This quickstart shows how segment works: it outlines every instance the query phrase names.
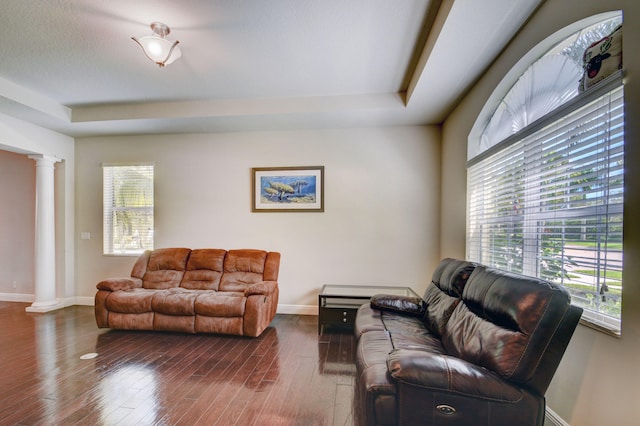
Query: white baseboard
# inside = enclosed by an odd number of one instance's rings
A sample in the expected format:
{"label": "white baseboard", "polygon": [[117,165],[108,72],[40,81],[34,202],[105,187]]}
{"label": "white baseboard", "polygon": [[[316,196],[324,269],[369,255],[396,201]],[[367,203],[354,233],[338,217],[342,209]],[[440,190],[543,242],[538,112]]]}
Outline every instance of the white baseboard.
{"label": "white baseboard", "polygon": [[[94,297],[69,297],[67,298],[58,298],[56,299],[62,307],[66,307],[76,305],[94,306]],[[0,294],[0,301],[10,302],[35,303],[35,295],[31,294],[2,293]]]}
{"label": "white baseboard", "polygon": [[279,304],[277,308],[277,314],[286,314],[309,315],[313,315],[318,316],[318,305],[299,305]]}
{"label": "white baseboard", "polygon": [[566,422],[556,413],[551,409],[548,407],[546,407],[545,414],[545,420],[544,425],[547,426],[571,426]]}
{"label": "white baseboard", "polygon": [[31,294],[4,293],[0,293],[0,301],[12,302],[16,302],[33,303],[35,300],[35,295]]}
{"label": "white baseboard", "polygon": [[69,298],[74,300],[73,301],[72,305],[93,306],[94,306],[94,301],[95,301],[94,297],[82,297],[78,296],[78,297]]}

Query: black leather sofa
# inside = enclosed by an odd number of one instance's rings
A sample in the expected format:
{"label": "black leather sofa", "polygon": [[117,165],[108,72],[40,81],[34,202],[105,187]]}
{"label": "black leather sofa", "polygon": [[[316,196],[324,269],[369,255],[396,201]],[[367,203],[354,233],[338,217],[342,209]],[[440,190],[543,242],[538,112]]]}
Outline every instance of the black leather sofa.
{"label": "black leather sofa", "polygon": [[549,282],[454,259],[444,259],[437,268],[422,298],[377,295],[359,309],[355,320],[356,348],[356,363],[355,420],[358,425],[544,425],[545,393],[581,316],[582,309],[570,304],[570,296],[564,288]]}

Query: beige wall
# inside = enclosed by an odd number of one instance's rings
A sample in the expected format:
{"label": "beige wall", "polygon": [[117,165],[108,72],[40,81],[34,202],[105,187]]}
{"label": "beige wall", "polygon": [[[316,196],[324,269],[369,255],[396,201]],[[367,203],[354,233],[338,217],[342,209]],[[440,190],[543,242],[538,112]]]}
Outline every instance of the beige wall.
{"label": "beige wall", "polygon": [[0,150],[0,232],[2,236],[0,240],[0,291],[5,299],[25,300],[25,295],[31,297],[34,292],[34,283],[35,199],[35,187],[36,183],[35,162],[24,155]]}
{"label": "beige wall", "polygon": [[[156,165],[156,246],[222,247],[227,248],[251,247],[282,251],[281,300],[283,311],[312,310],[323,283],[409,285],[421,293],[437,261],[444,256],[465,257],[466,142],[473,123],[496,86],[520,58],[549,35],[578,20],[616,8],[625,11],[625,93],[627,117],[640,117],[640,52],[630,42],[640,40],[640,4],[633,0],[547,0],[521,33],[457,107],[443,126],[442,147],[438,130],[431,127],[377,128],[323,131],[303,131],[89,138],[74,141],[0,115],[0,146],[14,151],[55,155],[65,160],[56,169],[58,254],[59,294],[91,304],[96,282],[105,277],[128,274],[135,258],[102,256],[101,162],[153,161]],[[638,168],[627,167],[625,195],[625,283],[622,338],[613,338],[580,325],[547,394],[549,407],[571,425],[629,425],[637,423],[635,405],[640,389],[640,373],[635,360],[640,352],[640,289],[631,278],[640,275],[640,228],[634,218],[640,216],[640,178]],[[326,172],[325,213],[250,213],[250,170],[253,166],[324,165]],[[634,164],[640,156],[640,120],[626,120],[627,164]],[[10,229],[8,240],[23,238],[22,231]],[[91,240],[79,240],[79,232],[91,232]],[[74,170],[74,155],[80,159]]]}
{"label": "beige wall", "polygon": [[[635,285],[635,279],[640,273],[639,251],[640,247],[640,228],[636,219],[640,213],[640,178],[638,168],[633,166],[640,157],[640,148],[636,142],[640,135],[640,59],[640,52],[634,44],[640,40],[640,4],[636,0],[584,1],[547,0],[523,30],[449,117],[443,127],[443,154],[442,194],[464,194],[466,189],[466,175],[465,170],[467,137],[483,105],[503,78],[519,59],[541,41],[562,28],[592,15],[618,9],[624,12],[624,46],[626,134],[626,165],[625,190],[625,216],[624,247],[625,267],[623,278],[625,284],[622,319],[622,338],[614,338],[580,325],[577,330],[547,394],[547,405],[569,424],[578,426],[599,425],[638,425],[637,405],[640,392],[640,370],[637,363],[637,356],[640,352],[640,287]],[[445,196],[442,201],[442,213],[441,256],[465,256],[465,198]]]}
{"label": "beige wall", "polygon": [[[22,194],[26,198],[31,197],[35,206],[35,161],[27,158],[27,154],[39,154],[55,157],[61,161],[54,165],[55,205],[55,224],[56,246],[55,250],[56,286],[56,297],[67,306],[75,303],[75,281],[73,273],[74,247],[74,142],[73,138],[66,136],[0,113],[0,150],[6,151],[8,155],[20,155],[11,159],[23,165],[22,173],[33,173],[34,183],[29,190],[30,194]],[[2,229],[2,240],[13,244],[30,239],[31,247],[35,246],[35,210],[31,215],[31,230],[10,227]],[[33,301],[33,282],[29,283],[31,291],[23,293],[18,288],[18,281],[15,288],[28,297],[18,297],[22,301]],[[0,186],[11,187],[15,185],[22,187],[24,183],[17,178],[1,182]],[[3,295],[3,300],[15,300],[12,294]],[[30,275],[34,276],[32,256]],[[18,279],[9,277],[11,283]],[[5,292],[0,288],[0,293]],[[26,186],[22,189],[27,190]]]}
{"label": "beige wall", "polygon": [[[439,210],[440,138],[439,127],[399,127],[320,131],[296,131],[89,138],[76,140],[76,156],[80,159],[76,168],[76,231],[91,233],[91,240],[77,240],[76,269],[78,296],[93,297],[96,282],[110,276],[128,274],[135,258],[102,256],[102,162],[155,162],[155,247],[182,246],[186,247],[257,248],[281,252],[280,285],[280,312],[317,312],[317,294],[325,283],[344,284],[409,285],[422,292],[439,257]],[[251,167],[324,165],[325,169],[325,213],[251,213]]]}

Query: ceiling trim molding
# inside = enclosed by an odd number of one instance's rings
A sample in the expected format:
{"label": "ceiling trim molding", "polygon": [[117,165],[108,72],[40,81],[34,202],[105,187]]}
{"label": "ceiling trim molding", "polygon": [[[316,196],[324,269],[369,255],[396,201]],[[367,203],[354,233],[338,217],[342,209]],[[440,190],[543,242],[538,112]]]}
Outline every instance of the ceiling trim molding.
{"label": "ceiling trim molding", "polygon": [[136,103],[114,104],[78,107],[73,108],[72,117],[72,123],[79,123],[120,120],[222,117],[287,114],[380,109],[405,108],[403,93],[384,93],[378,94],[327,96],[296,98],[240,99]]}
{"label": "ceiling trim molding", "polygon": [[437,10],[423,48],[409,83],[406,93],[406,103],[408,104],[421,77],[423,76],[426,65],[439,37],[451,10],[453,6],[454,0],[443,0],[440,4]]}
{"label": "ceiling trim molding", "polygon": [[4,78],[0,77],[0,97],[32,109],[45,114],[49,116],[69,123],[71,119],[71,109],[59,103],[48,97],[29,89],[23,87]]}

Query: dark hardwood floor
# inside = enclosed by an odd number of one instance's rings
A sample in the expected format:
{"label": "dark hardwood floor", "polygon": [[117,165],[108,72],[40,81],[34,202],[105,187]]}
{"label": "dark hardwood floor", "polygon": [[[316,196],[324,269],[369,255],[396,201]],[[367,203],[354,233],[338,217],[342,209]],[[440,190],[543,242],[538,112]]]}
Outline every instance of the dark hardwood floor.
{"label": "dark hardwood floor", "polygon": [[[353,361],[353,336],[349,333],[328,330],[318,337],[316,316],[277,315],[269,328],[258,338],[154,332],[134,332],[97,329],[92,307],[76,306],[44,314],[25,313],[25,303],[0,302],[0,360],[0,425],[307,425],[353,425],[352,405],[355,368]],[[98,353],[94,359],[81,359],[82,354]]]}

